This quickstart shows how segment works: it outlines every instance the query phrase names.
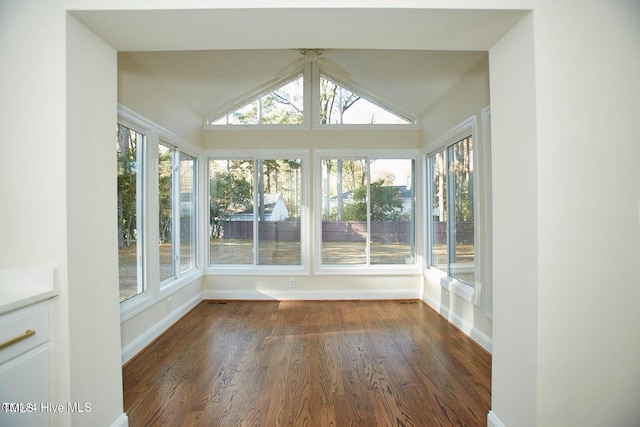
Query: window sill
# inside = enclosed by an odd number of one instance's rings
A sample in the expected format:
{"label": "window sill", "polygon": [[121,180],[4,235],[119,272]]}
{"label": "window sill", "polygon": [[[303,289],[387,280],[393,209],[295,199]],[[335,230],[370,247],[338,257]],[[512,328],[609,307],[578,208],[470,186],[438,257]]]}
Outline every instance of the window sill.
{"label": "window sill", "polygon": [[478,293],[475,287],[448,276],[440,278],[440,286],[444,289],[448,290],[460,298],[477,306],[478,304]]}
{"label": "window sill", "polygon": [[162,299],[178,291],[188,285],[202,276],[202,271],[195,268],[188,271],[178,278],[172,280],[168,280],[160,284],[160,292],[159,299]]}
{"label": "window sill", "polygon": [[309,271],[306,267],[302,266],[253,265],[211,265],[205,270],[205,275],[243,275],[247,276],[256,275],[308,275]]}
{"label": "window sill", "polygon": [[123,302],[120,304],[121,322],[124,322],[128,320],[147,309],[155,303],[155,299],[151,297],[148,293],[143,293]]}

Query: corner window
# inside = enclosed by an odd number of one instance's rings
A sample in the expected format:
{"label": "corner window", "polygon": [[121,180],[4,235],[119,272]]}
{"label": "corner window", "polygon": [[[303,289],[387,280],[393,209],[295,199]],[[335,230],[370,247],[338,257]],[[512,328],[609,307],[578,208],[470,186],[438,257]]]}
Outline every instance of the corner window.
{"label": "corner window", "polygon": [[165,282],[170,279],[175,278],[196,266],[196,230],[196,199],[195,186],[196,159],[162,141],[158,146],[158,186],[159,208],[159,266],[160,282]]}
{"label": "corner window", "polygon": [[368,158],[343,158],[321,158],[321,203],[322,207],[321,226],[321,265],[386,265],[415,264],[415,200],[414,187],[415,163],[413,159]]}
{"label": "corner window", "polygon": [[430,265],[445,272],[451,277],[471,286],[475,285],[475,254],[476,256],[474,189],[475,189],[473,143],[471,136],[468,136],[427,157],[430,222],[430,236],[429,241]]}
{"label": "corner window", "polygon": [[302,265],[301,242],[302,158],[288,158],[230,159],[210,159],[209,164],[210,198],[210,265]]}
{"label": "corner window", "polygon": [[117,130],[116,150],[117,164],[117,187],[118,247],[119,275],[120,303],[145,292],[145,284],[143,272],[143,251],[142,230],[143,208],[142,200],[143,176],[143,158],[145,139],[145,134],[119,123]]}

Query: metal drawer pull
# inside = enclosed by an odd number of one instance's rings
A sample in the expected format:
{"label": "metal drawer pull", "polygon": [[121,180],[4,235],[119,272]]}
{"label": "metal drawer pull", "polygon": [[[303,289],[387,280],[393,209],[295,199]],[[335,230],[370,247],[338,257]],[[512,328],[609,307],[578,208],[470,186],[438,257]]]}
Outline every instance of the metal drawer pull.
{"label": "metal drawer pull", "polygon": [[1,350],[12,345],[17,343],[35,334],[36,333],[34,330],[28,329],[23,334],[19,336],[9,340],[1,344],[0,345],[0,350]]}

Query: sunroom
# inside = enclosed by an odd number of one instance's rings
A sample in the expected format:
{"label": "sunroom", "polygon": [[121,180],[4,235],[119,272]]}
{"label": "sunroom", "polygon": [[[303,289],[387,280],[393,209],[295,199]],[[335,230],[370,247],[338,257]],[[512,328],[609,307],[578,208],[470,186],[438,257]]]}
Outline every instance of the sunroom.
{"label": "sunroom", "polygon": [[[491,339],[490,283],[489,206],[489,79],[487,52],[296,48],[292,49],[126,52],[118,53],[119,129],[119,147],[128,143],[129,150],[120,150],[120,164],[135,165],[135,171],[120,167],[122,188],[119,192],[119,239],[123,351],[123,361],[134,355],[143,342],[128,330],[150,307],[165,312],[164,317],[184,312],[199,299],[422,299],[446,314],[453,305],[458,324],[489,350]],[[273,216],[276,201],[282,213]]]}

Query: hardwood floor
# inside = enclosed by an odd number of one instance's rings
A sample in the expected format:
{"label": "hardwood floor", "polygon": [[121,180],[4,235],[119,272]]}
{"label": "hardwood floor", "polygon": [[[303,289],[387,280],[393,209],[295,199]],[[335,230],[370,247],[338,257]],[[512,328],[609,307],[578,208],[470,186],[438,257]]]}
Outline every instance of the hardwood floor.
{"label": "hardwood floor", "polygon": [[491,356],[421,301],[347,301],[223,302],[205,301],[196,307],[123,368],[125,409],[131,426],[336,426],[485,426],[490,403]]}

